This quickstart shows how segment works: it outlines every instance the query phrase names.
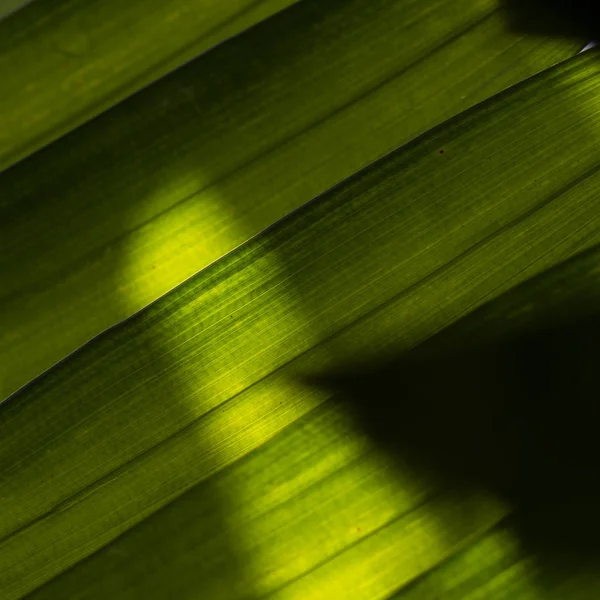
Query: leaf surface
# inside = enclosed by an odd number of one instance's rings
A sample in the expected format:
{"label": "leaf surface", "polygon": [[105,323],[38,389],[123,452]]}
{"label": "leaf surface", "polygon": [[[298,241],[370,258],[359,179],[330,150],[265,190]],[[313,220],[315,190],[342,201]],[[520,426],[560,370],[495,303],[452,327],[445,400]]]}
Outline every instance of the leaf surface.
{"label": "leaf surface", "polygon": [[3,126],[0,132],[0,171],[63,135],[164,75],[217,44],[295,3],[298,0],[227,0],[168,1],[152,0],[122,2],[118,0],[35,0],[0,23],[0,68],[4,90],[0,98],[0,112],[3,116]]}
{"label": "leaf surface", "polygon": [[[0,526],[0,591],[3,598],[108,598],[152,597],[207,598],[351,598],[426,597],[433,587],[433,597],[549,598],[541,580],[498,526],[507,508],[480,496],[457,499],[415,471],[394,469],[349,422],[341,404],[295,383],[297,373],[343,360],[414,345],[507,290],[598,242],[598,100],[600,69],[597,53],[592,50],[527,80],[407,144],[307,204],[215,262],[119,326],[107,331],[0,406]],[[496,311],[528,305],[551,294],[590,294],[598,288],[598,249],[552,273],[499,298]],[[577,590],[580,598],[595,598],[594,576],[578,581],[559,571],[554,574],[553,590]]]}
{"label": "leaf surface", "polygon": [[[492,0],[436,0],[432,2],[383,0],[304,0],[194,60],[0,175],[0,399],[5,397],[105,329],[126,318],[283,216],[419,134],[511,85],[575,53],[577,44],[511,35]],[[8,94],[2,98],[11,125],[0,133],[16,143],[20,136],[10,128],[26,126],[20,110],[51,132],[63,111],[75,110],[84,95],[97,98],[100,91],[80,82],[66,104],[60,86],[49,85],[17,103],[9,75],[30,80],[41,89],[46,77],[59,78],[36,50],[45,38],[15,25],[34,14],[47,15],[39,25],[49,36],[54,22],[46,0],[38,0],[9,19],[35,62],[15,66],[10,35],[4,36],[0,53],[0,72],[6,73]],[[210,5],[215,18],[248,2],[202,2],[181,12],[172,2],[143,14],[135,32],[126,34],[128,44],[146,44],[152,27],[160,27],[163,11],[179,15],[176,22],[190,31],[211,19],[200,5]],[[117,28],[101,38],[112,53],[127,53],[121,21],[136,16],[139,8],[135,3],[103,20],[97,11],[109,10],[112,3],[69,1],[58,15],[91,13],[98,28]],[[186,38],[175,28],[170,42],[182,43]],[[37,112],[30,102],[43,103],[45,113]],[[148,45],[164,57],[164,47]],[[91,116],[76,109],[82,120]],[[141,61],[155,59],[136,54]]]}

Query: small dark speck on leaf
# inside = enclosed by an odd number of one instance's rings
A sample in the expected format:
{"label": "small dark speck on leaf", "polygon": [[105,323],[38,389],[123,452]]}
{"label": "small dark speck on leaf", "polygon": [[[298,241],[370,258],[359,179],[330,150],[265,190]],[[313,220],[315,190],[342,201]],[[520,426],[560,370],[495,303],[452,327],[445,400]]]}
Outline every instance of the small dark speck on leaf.
{"label": "small dark speck on leaf", "polygon": [[445,150],[444,149],[440,149],[439,152],[439,154],[444,154],[445,152]]}

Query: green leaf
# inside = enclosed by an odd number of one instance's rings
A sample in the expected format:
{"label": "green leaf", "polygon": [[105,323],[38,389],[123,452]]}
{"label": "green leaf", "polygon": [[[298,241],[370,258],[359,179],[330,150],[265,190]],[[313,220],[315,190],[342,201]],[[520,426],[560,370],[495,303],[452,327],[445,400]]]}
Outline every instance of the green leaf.
{"label": "green leaf", "polygon": [[119,0],[36,0],[0,24],[0,69],[4,90],[0,98],[0,112],[3,116],[3,126],[0,132],[0,171],[90,119],[143,87],[217,44],[296,2],[298,0],[227,0],[201,0],[194,2],[183,0],[137,0],[124,3]]}
{"label": "green leaf", "polygon": [[[0,590],[8,600],[32,591],[30,598],[192,598],[200,594],[208,598],[385,598],[431,575],[432,597],[548,598],[534,569],[503,570],[521,555],[497,526],[507,508],[481,496],[458,499],[407,468],[398,473],[353,429],[339,403],[295,383],[297,373],[345,359],[414,345],[506,290],[598,241],[597,111],[600,64],[596,51],[571,59],[475,107],[399,149],[291,214],[210,266],[117,327],[106,332],[0,406],[1,535]],[[598,249],[554,272],[569,283],[569,295],[597,289]],[[495,306],[529,305],[531,285],[545,298],[549,289],[540,277]],[[482,568],[511,582],[514,587],[481,578]],[[554,573],[554,586],[573,585],[568,573]],[[451,575],[439,576],[452,559]],[[481,568],[459,566],[480,560]],[[473,559],[468,546],[480,543]]]}
{"label": "green leaf", "polygon": [[[509,33],[492,0],[437,0],[433,2],[382,0],[330,0],[325,11],[321,0],[305,0],[191,62],[0,175],[0,398],[5,397],[96,335],[140,309],[283,216],[419,134],[513,84],[573,54],[578,44],[520,38]],[[10,110],[38,115],[28,102],[42,103],[53,113],[38,122],[54,131],[53,119],[63,114],[52,103],[60,103],[61,111],[75,110],[79,101],[72,93],[67,104],[54,85],[20,103],[10,93],[2,99]],[[36,53],[43,36],[26,39],[36,63],[1,68],[1,72],[43,83],[38,67],[55,81],[61,78],[44,62],[56,54]],[[127,37],[127,43],[142,43],[161,22],[150,10],[139,23],[139,38],[124,32],[118,23],[139,13],[135,4],[110,21],[92,21]],[[70,11],[90,19],[113,4],[67,2]],[[48,12],[48,3],[38,0],[6,23],[14,25]],[[128,48],[106,33],[106,45],[121,54]],[[9,120],[11,127],[21,127],[24,122],[16,112]],[[190,9],[181,13],[181,27],[188,27]],[[76,93],[97,95],[98,89],[84,86]],[[16,144],[20,137],[9,127],[3,131]],[[9,62],[12,49],[0,54]],[[173,29],[173,44],[182,37]],[[7,90],[19,89],[8,79]],[[163,11],[177,11],[171,2]],[[54,30],[52,19],[42,26]]]}

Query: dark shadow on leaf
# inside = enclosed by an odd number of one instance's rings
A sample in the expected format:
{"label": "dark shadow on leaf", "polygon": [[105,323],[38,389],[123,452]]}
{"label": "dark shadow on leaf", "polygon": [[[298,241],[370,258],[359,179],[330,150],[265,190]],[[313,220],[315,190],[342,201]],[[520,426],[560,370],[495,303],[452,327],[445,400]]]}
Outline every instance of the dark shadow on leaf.
{"label": "dark shadow on leaf", "polygon": [[457,340],[455,350],[433,338],[410,351],[370,363],[346,365],[334,371],[306,375],[303,382],[341,395],[357,423],[385,450],[430,471],[445,485],[457,489],[472,488],[493,493],[515,508],[510,520],[525,548],[543,559],[580,562],[599,557],[600,519],[600,445],[598,441],[599,412],[597,375],[600,362],[600,316],[589,315],[554,324],[544,323],[493,341],[471,343],[467,340]]}
{"label": "dark shadow on leaf", "polygon": [[506,14],[509,25],[515,32],[532,35],[565,37],[566,38],[581,37],[587,40],[594,39],[600,39],[600,4],[590,0],[500,0],[501,6]]}

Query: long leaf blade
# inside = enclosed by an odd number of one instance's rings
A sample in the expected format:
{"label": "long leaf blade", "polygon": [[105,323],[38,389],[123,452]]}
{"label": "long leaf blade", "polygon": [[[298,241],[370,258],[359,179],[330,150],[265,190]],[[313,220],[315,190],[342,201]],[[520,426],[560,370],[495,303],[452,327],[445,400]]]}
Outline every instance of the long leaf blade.
{"label": "long leaf blade", "polygon": [[[575,52],[576,44],[524,39],[509,33],[492,0],[437,0],[432,3],[386,0],[331,0],[324,12],[321,0],[306,0],[198,58],[66,137],[0,175],[0,399],[6,396],[96,335],[140,309],[273,222],[425,130]],[[30,110],[19,104],[13,110]]]}
{"label": "long leaf blade", "polygon": [[134,588],[156,597],[193,595],[204,584],[209,597],[265,596],[291,598],[350,590],[350,598],[386,597],[476,541],[505,514],[504,508],[477,498],[432,497],[432,484],[406,472],[399,480],[346,424],[341,409],[293,383],[296,372],[399,345],[411,346],[521,281],[598,242],[597,157],[592,153],[598,134],[596,115],[600,62],[589,52],[514,87],[398,150],[299,210],[212,265],[117,328],[106,333],[0,406],[0,451],[2,534],[0,588],[8,599],[39,588],[31,597],[128,598]]}

